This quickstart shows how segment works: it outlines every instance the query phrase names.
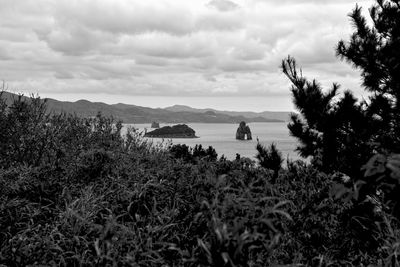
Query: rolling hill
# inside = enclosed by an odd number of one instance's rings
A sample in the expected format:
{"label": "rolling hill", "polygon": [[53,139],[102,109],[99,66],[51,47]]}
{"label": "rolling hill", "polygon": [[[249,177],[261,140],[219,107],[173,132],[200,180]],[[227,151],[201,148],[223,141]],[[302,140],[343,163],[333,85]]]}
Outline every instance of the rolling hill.
{"label": "rolling hill", "polygon": [[[155,121],[165,123],[238,123],[241,121],[252,122],[283,122],[284,120],[273,118],[269,118],[256,113],[249,116],[245,116],[239,112],[234,112],[230,114],[224,111],[210,110],[208,109],[201,111],[188,107],[188,110],[175,110],[156,108],[151,108],[125,104],[120,103],[111,105],[100,102],[91,102],[87,100],[81,100],[74,102],[69,102],[46,98],[45,100],[47,104],[49,112],[59,113],[64,112],[77,115],[83,117],[94,116],[99,112],[107,116],[111,116],[126,123],[148,123]],[[6,99],[9,105],[17,95],[7,92],[3,92],[2,97]]]}
{"label": "rolling hill", "polygon": [[209,108],[203,109],[198,109],[183,105],[176,105],[169,107],[165,108],[165,109],[170,111],[181,112],[183,111],[188,112],[203,113],[209,111],[215,112],[215,113],[228,115],[233,116],[242,116],[248,118],[264,118],[277,120],[282,121],[288,121],[291,112],[285,111],[265,111],[261,112],[241,111],[221,111]]}

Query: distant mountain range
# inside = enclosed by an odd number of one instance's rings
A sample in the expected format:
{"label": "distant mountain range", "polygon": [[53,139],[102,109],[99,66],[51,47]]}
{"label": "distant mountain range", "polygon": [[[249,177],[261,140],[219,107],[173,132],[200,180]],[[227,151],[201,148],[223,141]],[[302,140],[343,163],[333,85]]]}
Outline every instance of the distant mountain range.
{"label": "distant mountain range", "polygon": [[[92,102],[85,100],[81,100],[74,102],[59,101],[54,99],[46,98],[48,109],[50,112],[59,113],[64,112],[77,115],[83,117],[94,116],[99,112],[106,116],[112,116],[117,119],[121,120],[125,123],[149,123],[154,121],[158,122],[167,123],[237,123],[241,121],[252,122],[283,122],[288,120],[289,116],[289,112],[271,112],[267,111],[258,113],[253,112],[220,111],[212,109],[195,109],[187,106],[177,105],[163,109],[159,108],[151,108],[125,104],[120,103],[111,105],[99,102]],[[12,99],[19,96],[8,92],[3,92],[2,97],[6,99],[8,104],[12,103]]]}
{"label": "distant mountain range", "polygon": [[221,111],[209,108],[203,109],[198,109],[183,105],[176,105],[169,107],[165,108],[166,110],[178,112],[184,112],[182,111],[188,112],[203,113],[209,111],[214,112],[219,114],[223,114],[231,116],[242,116],[250,119],[253,118],[264,118],[281,121],[288,121],[291,112],[284,111],[280,112],[268,111],[259,112],[243,111]]}

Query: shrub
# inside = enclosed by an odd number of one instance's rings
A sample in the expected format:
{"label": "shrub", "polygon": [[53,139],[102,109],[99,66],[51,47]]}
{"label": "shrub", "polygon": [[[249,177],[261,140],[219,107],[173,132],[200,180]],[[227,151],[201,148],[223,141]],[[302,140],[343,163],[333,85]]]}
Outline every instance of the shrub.
{"label": "shrub", "polygon": [[169,147],[169,150],[174,158],[178,158],[182,159],[187,162],[191,162],[194,163],[199,160],[204,160],[211,161],[215,162],[217,160],[218,156],[214,148],[210,146],[206,149],[203,148],[201,144],[199,145],[195,145],[195,147],[191,148],[184,144],[177,144]]}
{"label": "shrub", "polygon": [[272,170],[274,172],[272,181],[274,184],[277,178],[278,178],[279,170],[281,169],[281,165],[283,161],[282,155],[280,151],[277,149],[275,144],[273,143],[267,148],[258,142],[256,148],[258,152],[256,156],[256,157],[259,161],[260,166],[264,168]]}
{"label": "shrub", "polygon": [[[10,106],[22,106],[24,111],[20,113],[11,108],[4,108],[0,117],[8,123],[1,140],[2,152],[0,171],[0,264],[12,265],[159,265],[208,264],[200,240],[213,251],[215,246],[228,255],[234,264],[247,265],[267,259],[270,252],[266,253],[262,247],[275,245],[280,232],[278,224],[281,217],[287,216],[283,210],[285,205],[277,205],[279,198],[273,197],[267,172],[257,169],[252,161],[244,158],[236,161],[218,160],[214,149],[197,146],[192,150],[184,146],[175,146],[167,150],[162,146],[154,146],[147,142],[135,130],[130,130],[123,138],[120,133],[122,125],[100,115],[89,119],[63,114],[48,114],[42,101],[19,98]],[[36,156],[34,160],[12,150],[16,145],[45,140],[42,146],[24,145],[24,151]],[[223,231],[225,224],[227,232],[225,241],[215,241],[215,230]],[[208,212],[201,203],[216,203]],[[219,262],[221,254],[216,253],[213,262]],[[31,131],[24,131],[21,122],[30,127]],[[19,140],[10,135],[18,130]],[[235,226],[238,217],[243,221]]]}

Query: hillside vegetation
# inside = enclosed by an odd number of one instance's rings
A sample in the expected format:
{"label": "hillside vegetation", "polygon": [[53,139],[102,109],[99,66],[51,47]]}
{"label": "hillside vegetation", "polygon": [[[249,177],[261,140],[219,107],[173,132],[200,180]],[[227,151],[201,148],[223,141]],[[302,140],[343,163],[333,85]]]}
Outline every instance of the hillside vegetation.
{"label": "hillside vegetation", "polygon": [[[37,98],[27,102],[18,97],[11,106],[1,105],[0,120],[1,129],[0,170],[0,263],[8,266],[33,265],[66,265],[177,266],[258,266],[295,263],[315,265],[334,264],[390,263],[397,260],[399,233],[396,222],[385,207],[378,206],[373,202],[360,202],[360,193],[342,181],[339,175],[326,174],[303,162],[288,162],[287,169],[280,169],[281,161],[269,160],[274,165],[266,166],[268,152],[276,156],[276,151],[259,146],[260,166],[248,159],[239,157],[233,161],[218,157],[212,148],[204,149],[200,146],[191,149],[184,145],[151,145],[132,129],[124,136],[120,135],[121,124],[98,114],[97,118],[84,119],[69,115],[47,115],[42,101]],[[388,171],[371,164],[366,167],[369,175],[385,175]],[[392,172],[394,178],[398,179],[398,172]],[[399,164],[395,157],[390,163]]]}
{"label": "hillside vegetation", "polygon": [[174,265],[222,264],[226,261],[245,263],[249,261],[262,262],[275,244],[279,225],[274,222],[290,219],[281,209],[288,205],[269,188],[267,171],[255,168],[253,164],[247,160],[228,161],[224,159],[216,160],[215,152],[197,147],[195,151],[186,150],[186,157],[182,157],[185,147],[176,148],[156,147],[143,140],[133,129],[124,137],[120,135],[121,124],[100,115],[95,118],[85,119],[70,115],[47,115],[45,105],[38,97],[27,102],[20,96],[9,108],[2,102],[0,116],[1,133],[0,166],[0,226],[0,263],[10,266],[35,264],[78,265],[104,265],[108,264],[154,266],[165,264]]}

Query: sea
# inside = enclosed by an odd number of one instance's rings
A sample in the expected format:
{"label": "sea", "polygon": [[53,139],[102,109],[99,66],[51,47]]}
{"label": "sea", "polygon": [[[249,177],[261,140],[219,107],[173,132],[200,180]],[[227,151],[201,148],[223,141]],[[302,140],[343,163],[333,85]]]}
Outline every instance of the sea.
{"label": "sea", "polygon": [[[160,143],[185,144],[193,148],[196,144],[200,144],[205,148],[212,146],[217,152],[219,157],[223,155],[229,159],[235,159],[237,152],[242,157],[255,158],[257,152],[256,150],[257,138],[263,145],[268,146],[272,143],[275,143],[277,148],[281,151],[283,157],[294,160],[301,159],[295,150],[297,143],[296,139],[290,135],[286,122],[271,122],[267,123],[247,123],[252,132],[253,140],[235,140],[235,134],[239,124],[219,123],[185,123],[194,130],[199,138],[187,139],[189,138],[175,138],[171,139],[153,138],[147,138],[155,144]],[[152,131],[151,124],[124,124],[124,128],[132,127],[137,128],[139,132]],[[160,127],[167,126],[171,126],[176,124],[164,124],[160,123]]]}

